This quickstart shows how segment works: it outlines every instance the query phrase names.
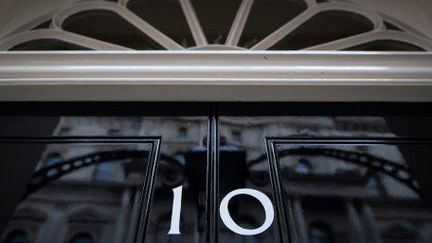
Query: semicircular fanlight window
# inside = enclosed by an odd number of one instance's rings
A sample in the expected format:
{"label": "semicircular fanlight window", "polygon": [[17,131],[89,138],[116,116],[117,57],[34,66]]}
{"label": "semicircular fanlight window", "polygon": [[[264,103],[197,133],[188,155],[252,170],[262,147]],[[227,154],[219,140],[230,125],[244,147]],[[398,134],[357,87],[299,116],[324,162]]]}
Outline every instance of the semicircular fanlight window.
{"label": "semicircular fanlight window", "polygon": [[115,50],[129,49],[140,50],[242,50],[246,49],[267,50],[300,50],[304,49],[323,50],[399,51],[432,51],[432,40],[398,20],[383,16],[378,12],[374,12],[357,4],[336,0],[332,1],[310,0],[136,0],[89,0],[64,6],[52,19],[38,20],[24,32],[17,33],[0,40],[0,50],[84,50],[88,49]]}

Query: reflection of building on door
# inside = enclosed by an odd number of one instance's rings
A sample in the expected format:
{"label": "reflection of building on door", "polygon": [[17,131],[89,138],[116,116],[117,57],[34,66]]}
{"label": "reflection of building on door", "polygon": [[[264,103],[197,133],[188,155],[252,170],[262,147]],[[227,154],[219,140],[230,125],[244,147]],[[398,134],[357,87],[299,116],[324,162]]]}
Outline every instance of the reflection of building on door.
{"label": "reflection of building on door", "polygon": [[[404,165],[406,160],[397,146],[390,145],[374,146],[353,144],[341,146],[335,145],[316,145],[305,150],[303,145],[280,146],[279,167],[285,193],[286,204],[292,209],[293,217],[290,222],[295,224],[299,239],[313,243],[343,242],[432,242],[432,213],[421,201],[416,193],[406,185],[390,176],[342,159],[339,155],[344,152],[346,156],[367,155]],[[92,242],[115,243],[125,242],[133,213],[131,209],[144,170],[140,167],[123,165],[131,161],[124,160],[96,164],[77,170],[49,183],[31,195],[17,208],[11,221],[2,236],[2,242],[69,242],[77,243]],[[237,178],[222,178],[221,190],[243,187],[257,188],[270,195],[272,188],[266,175],[265,137],[270,136],[288,137],[297,135],[334,136],[378,135],[384,137],[393,135],[382,118],[295,117],[225,118],[221,118],[221,154],[244,154],[233,159],[221,155],[221,166],[228,166],[235,171]],[[54,133],[65,136],[127,136],[131,135],[152,136],[162,136],[163,146],[161,161],[164,174],[156,179],[155,192],[166,198],[166,203],[153,205],[151,210],[160,216],[156,227],[152,227],[153,243],[167,238],[171,213],[172,195],[169,191],[184,180],[195,183],[186,171],[187,165],[196,165],[192,159],[196,157],[185,154],[203,151],[207,130],[206,123],[199,118],[174,118],[170,119],[148,118],[84,118],[64,117]],[[38,167],[54,165],[73,157],[112,151],[110,146],[69,146],[54,144],[46,147]],[[262,221],[262,214],[245,203],[235,214],[240,224],[246,227]],[[187,205],[196,203],[185,196],[182,214],[194,214]],[[182,229],[199,231],[203,229],[195,229],[182,218]],[[267,234],[259,242],[272,242],[276,237]],[[226,235],[230,242],[245,242],[242,238]],[[138,145],[128,145],[127,149],[134,150],[149,149]],[[332,151],[332,156],[324,156],[319,150]],[[225,229],[221,229],[221,235],[229,233]],[[189,129],[198,125],[199,129]],[[165,161],[175,161],[174,165]]]}

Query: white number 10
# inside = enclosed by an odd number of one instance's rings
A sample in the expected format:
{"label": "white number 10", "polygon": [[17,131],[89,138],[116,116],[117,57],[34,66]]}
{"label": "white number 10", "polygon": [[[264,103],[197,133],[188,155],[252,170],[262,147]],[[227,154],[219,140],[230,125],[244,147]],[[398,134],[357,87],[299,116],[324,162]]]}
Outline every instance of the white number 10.
{"label": "white number 10", "polygon": [[[220,215],[223,222],[230,230],[238,234],[243,235],[256,235],[261,233],[268,229],[272,225],[274,218],[274,209],[271,200],[263,193],[259,191],[252,189],[244,188],[234,190],[229,193],[222,199],[219,210]],[[262,205],[264,209],[265,214],[265,218],[264,222],[260,227],[253,229],[247,229],[243,228],[236,223],[235,223],[230,214],[228,207],[230,200],[234,197],[240,195],[248,195],[253,197],[259,201]],[[183,186],[178,187],[173,189],[173,203],[170,229],[168,234],[180,234],[180,218],[181,210],[182,192]]]}

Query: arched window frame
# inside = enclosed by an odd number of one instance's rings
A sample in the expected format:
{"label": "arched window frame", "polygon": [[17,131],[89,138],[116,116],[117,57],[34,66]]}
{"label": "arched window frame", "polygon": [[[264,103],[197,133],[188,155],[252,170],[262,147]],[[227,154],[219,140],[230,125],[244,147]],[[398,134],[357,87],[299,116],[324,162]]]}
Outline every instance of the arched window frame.
{"label": "arched window frame", "polygon": [[[64,22],[73,15],[87,11],[99,10],[114,13],[167,50],[181,50],[186,49],[167,35],[133,13],[128,7],[129,0],[121,0],[117,2],[93,0],[89,1],[67,4],[47,17],[34,19],[32,24],[26,24],[29,28],[25,31],[19,31],[15,34],[0,40],[0,50],[8,50],[16,46],[33,40],[52,39],[94,50],[128,50],[129,48],[67,31],[63,27]],[[432,50],[432,41],[417,31],[402,22],[361,5],[353,3],[341,2],[315,2],[315,0],[305,0],[308,8],[250,48],[254,50],[267,50],[315,16],[319,14],[331,11],[342,11],[359,15],[370,21],[373,27],[370,31],[305,48],[309,50],[341,50],[379,40],[392,40],[407,43],[425,50]],[[197,11],[190,0],[178,0],[196,45],[191,47],[192,50],[240,50],[244,49],[238,45],[255,0],[242,0],[231,26],[226,42],[222,44],[209,44],[196,12]],[[32,30],[31,28],[42,24],[51,20],[50,28]],[[395,26],[401,30],[386,28],[385,22]]]}

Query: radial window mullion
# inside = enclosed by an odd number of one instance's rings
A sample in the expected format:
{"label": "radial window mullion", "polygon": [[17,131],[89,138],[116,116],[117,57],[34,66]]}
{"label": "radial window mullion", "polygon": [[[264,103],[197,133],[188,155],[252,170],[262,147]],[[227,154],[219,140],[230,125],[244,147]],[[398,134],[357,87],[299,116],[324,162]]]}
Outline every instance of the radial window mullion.
{"label": "radial window mullion", "polygon": [[252,7],[254,0],[243,0],[239,8],[236,16],[227,38],[226,43],[227,45],[236,46],[237,46],[239,41],[242,34]]}
{"label": "radial window mullion", "polygon": [[207,45],[207,39],[203,30],[200,22],[196,14],[193,6],[190,0],[179,0],[184,13],[191,31],[197,45]]}

